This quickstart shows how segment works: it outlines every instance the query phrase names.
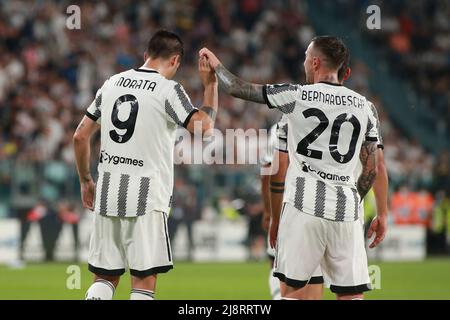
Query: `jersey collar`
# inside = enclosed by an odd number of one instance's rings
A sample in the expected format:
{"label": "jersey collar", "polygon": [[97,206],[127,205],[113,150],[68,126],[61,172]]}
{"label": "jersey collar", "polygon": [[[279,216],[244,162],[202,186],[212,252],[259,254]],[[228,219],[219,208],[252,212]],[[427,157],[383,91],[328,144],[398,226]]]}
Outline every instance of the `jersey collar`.
{"label": "jersey collar", "polygon": [[325,81],[319,81],[319,83],[322,83],[335,86],[342,86],[342,84],[333,83]]}
{"label": "jersey collar", "polygon": [[138,68],[133,69],[138,72],[156,73],[157,73],[159,72],[155,70],[150,68],[145,67],[142,67]]}

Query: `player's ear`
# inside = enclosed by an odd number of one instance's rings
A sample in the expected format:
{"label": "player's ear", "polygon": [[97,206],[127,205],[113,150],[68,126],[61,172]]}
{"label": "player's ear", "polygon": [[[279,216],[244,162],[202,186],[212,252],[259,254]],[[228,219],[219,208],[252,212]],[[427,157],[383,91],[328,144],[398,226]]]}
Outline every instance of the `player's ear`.
{"label": "player's ear", "polygon": [[170,65],[173,66],[178,66],[181,60],[180,54],[179,56],[178,54],[173,56],[170,59]]}
{"label": "player's ear", "polygon": [[349,66],[346,71],[343,78],[343,81],[345,81],[350,77],[351,73],[351,69]]}
{"label": "player's ear", "polygon": [[148,60],[147,59],[149,58],[147,51],[145,51],[144,54],[144,62]]}
{"label": "player's ear", "polygon": [[314,58],[313,56],[312,67],[313,65],[313,70],[318,70],[320,68],[321,62],[320,57],[316,56]]}

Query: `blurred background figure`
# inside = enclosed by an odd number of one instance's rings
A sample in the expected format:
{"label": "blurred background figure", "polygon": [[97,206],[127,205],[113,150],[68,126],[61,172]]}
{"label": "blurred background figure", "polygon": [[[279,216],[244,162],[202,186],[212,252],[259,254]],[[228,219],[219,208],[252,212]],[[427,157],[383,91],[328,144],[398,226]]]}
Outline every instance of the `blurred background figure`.
{"label": "blurred background figure", "polygon": [[[343,36],[352,51],[351,63],[352,73],[347,86],[365,95],[375,104],[379,114],[385,146],[385,156],[390,179],[391,224],[421,226],[427,230],[426,245],[429,254],[449,254],[450,232],[449,198],[450,178],[450,95],[448,90],[450,81],[450,13],[448,1],[410,1],[380,2],[382,18],[380,31],[365,28],[367,2],[361,1],[254,1],[191,0],[185,1],[78,1],[82,14],[80,30],[69,30],[66,26],[68,1],[12,1],[0,1],[0,163],[0,224],[10,219],[21,222],[21,257],[33,256],[34,247],[27,243],[29,225],[39,221],[46,250],[34,259],[52,260],[61,256],[55,253],[60,244],[59,230],[72,227],[74,239],[64,245],[72,251],[69,259],[81,257],[88,240],[83,226],[89,226],[89,215],[82,210],[71,142],[74,130],[97,89],[110,75],[141,64],[144,47],[140,47],[156,29],[164,28],[176,31],[184,40],[186,49],[185,60],[176,78],[191,95],[193,105],[198,105],[202,98],[201,84],[197,76],[197,50],[204,46],[211,48],[235,74],[252,82],[267,83],[294,82],[305,78],[301,64],[307,44],[315,34],[331,34]],[[244,206],[237,218],[249,231],[247,241],[252,258],[258,258],[263,241],[259,223],[253,223],[261,213],[261,200],[249,195],[259,194],[258,164],[250,165],[216,165],[178,166],[170,229],[175,240],[179,225],[186,224],[189,257],[193,257],[196,229],[194,224],[202,218],[206,207],[214,206],[212,219],[219,220],[223,217],[217,199],[242,199]],[[224,133],[228,128],[269,129],[281,115],[220,93],[220,110],[215,127]],[[99,139],[93,142],[92,167],[97,165]],[[350,17],[343,22],[342,16]]]}

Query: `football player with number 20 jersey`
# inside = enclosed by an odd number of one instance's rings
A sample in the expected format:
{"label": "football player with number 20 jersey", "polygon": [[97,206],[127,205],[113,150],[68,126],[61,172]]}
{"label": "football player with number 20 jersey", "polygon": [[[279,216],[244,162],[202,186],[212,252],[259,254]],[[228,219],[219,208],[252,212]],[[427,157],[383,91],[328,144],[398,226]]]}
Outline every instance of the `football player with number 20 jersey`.
{"label": "football player with number 20 jersey", "polygon": [[[268,105],[272,109],[278,109],[286,116],[289,126],[287,141],[290,162],[287,174],[282,210],[276,239],[270,238],[271,245],[277,244],[274,275],[287,286],[282,298],[289,299],[303,299],[303,289],[320,265],[338,299],[362,299],[364,291],[371,290],[363,234],[358,214],[361,200],[371,188],[377,173],[376,154],[378,137],[373,114],[365,97],[341,85],[338,80],[338,71],[349,56],[349,51],[340,39],[329,36],[321,36],[313,39],[307,49],[304,65],[307,85],[302,86],[290,84],[272,85],[259,85],[245,82],[228,71],[211,51],[205,48],[200,51],[200,56],[207,57],[223,88],[233,96]],[[363,164],[361,174],[356,180],[353,174],[359,161]]]}

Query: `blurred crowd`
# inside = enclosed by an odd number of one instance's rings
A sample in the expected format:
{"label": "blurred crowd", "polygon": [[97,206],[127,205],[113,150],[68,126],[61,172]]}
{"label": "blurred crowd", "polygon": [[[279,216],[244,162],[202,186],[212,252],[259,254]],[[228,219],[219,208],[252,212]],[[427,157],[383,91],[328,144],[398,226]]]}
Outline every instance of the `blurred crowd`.
{"label": "blurred crowd", "polygon": [[[153,32],[161,27],[178,32],[183,39],[186,53],[176,78],[185,88],[195,105],[200,105],[203,96],[201,84],[197,75],[197,51],[204,46],[211,48],[229,69],[247,80],[262,83],[304,82],[303,59],[305,50],[315,32],[309,21],[305,3],[300,1],[228,0],[144,1],[76,1],[81,10],[81,30],[71,30],[66,27],[68,1],[12,1],[0,1],[0,180],[0,216],[30,217],[30,208],[43,203],[61,214],[79,210],[77,178],[71,140],[74,131],[96,91],[108,77],[115,73],[142,65],[144,48]],[[433,99],[433,109],[449,116],[449,33],[433,32],[448,29],[449,20],[441,17],[441,5],[430,7],[423,1],[411,1],[398,8],[394,5],[386,18],[392,27],[390,32],[383,35],[391,51],[390,57],[421,92]],[[189,224],[212,206],[217,212],[234,216],[230,211],[245,216],[262,215],[262,206],[236,205],[235,199],[253,199],[260,191],[257,166],[229,165],[181,165],[176,168],[178,178],[175,190],[175,199],[196,198],[191,201],[175,201],[174,218]],[[449,156],[447,152],[437,157],[427,151],[417,142],[409,139],[390,122],[388,109],[396,106],[385,106],[368,87],[369,68],[361,61],[351,61],[352,73],[348,86],[364,94],[373,101],[379,112],[384,139],[386,160],[393,190],[406,187],[412,190],[426,189],[432,192],[449,186]],[[281,115],[262,107],[221,94],[216,127],[222,131],[228,128],[269,128]],[[424,5],[424,18],[413,16],[410,9],[417,3]],[[94,143],[93,168],[97,159],[98,137]],[[424,63],[416,63],[419,55]],[[418,23],[424,28],[415,28]]]}

